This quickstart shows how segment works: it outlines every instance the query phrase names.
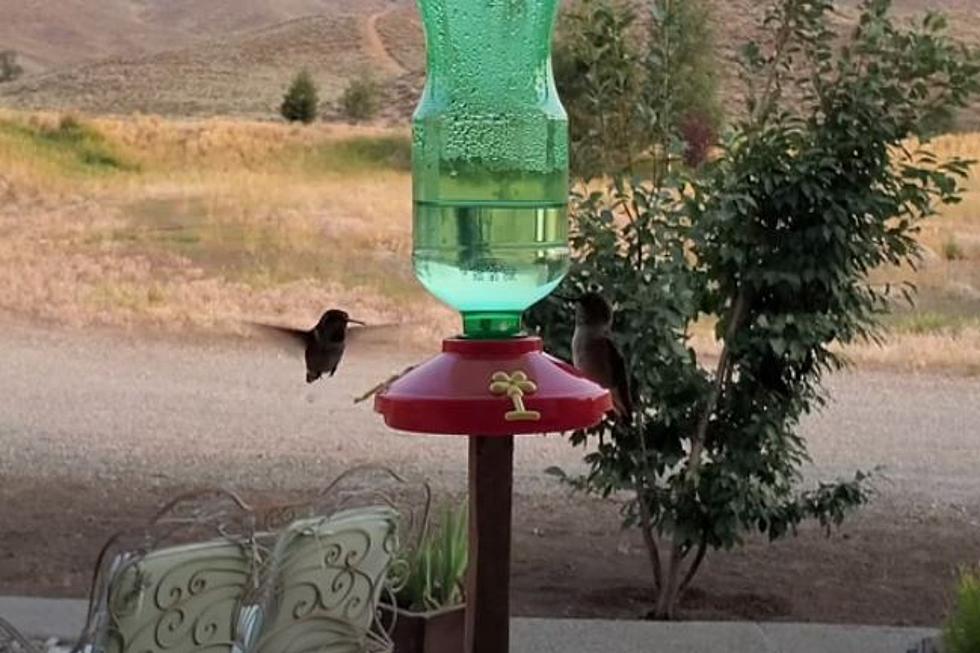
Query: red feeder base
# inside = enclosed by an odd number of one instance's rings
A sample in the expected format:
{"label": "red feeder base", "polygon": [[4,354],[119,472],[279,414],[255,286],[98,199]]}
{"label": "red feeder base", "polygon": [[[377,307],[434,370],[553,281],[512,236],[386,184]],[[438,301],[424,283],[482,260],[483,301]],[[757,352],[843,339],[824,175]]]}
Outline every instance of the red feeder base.
{"label": "red feeder base", "polygon": [[375,407],[391,428],[415,433],[436,434],[498,436],[563,432],[594,426],[613,408],[609,391],[582,376],[574,367],[544,353],[541,338],[530,337],[495,341],[448,339],[443,343],[443,353],[395,382],[376,398]]}

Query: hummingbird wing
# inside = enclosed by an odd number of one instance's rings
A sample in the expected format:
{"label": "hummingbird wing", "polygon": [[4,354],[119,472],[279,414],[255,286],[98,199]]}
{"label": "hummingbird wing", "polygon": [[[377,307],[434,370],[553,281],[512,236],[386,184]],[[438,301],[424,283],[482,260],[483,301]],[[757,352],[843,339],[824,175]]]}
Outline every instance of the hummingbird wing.
{"label": "hummingbird wing", "polygon": [[301,347],[305,349],[311,345],[314,341],[314,336],[311,331],[261,323],[250,322],[249,325],[263,334],[292,347]]}
{"label": "hummingbird wing", "polygon": [[387,342],[398,338],[403,328],[410,325],[412,323],[390,323],[392,324],[372,325],[350,325],[347,330],[347,341],[356,345],[363,344]]}

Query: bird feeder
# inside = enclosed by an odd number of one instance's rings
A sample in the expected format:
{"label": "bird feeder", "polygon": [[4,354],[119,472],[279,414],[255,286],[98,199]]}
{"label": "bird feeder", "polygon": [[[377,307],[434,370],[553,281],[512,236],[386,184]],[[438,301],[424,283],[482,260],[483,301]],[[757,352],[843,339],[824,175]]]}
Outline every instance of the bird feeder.
{"label": "bird feeder", "polygon": [[470,556],[467,585],[466,653],[503,653],[509,649],[509,589],[514,435],[558,433],[594,426],[613,406],[608,392],[566,364],[544,353],[541,340],[522,332],[522,313],[555,290],[568,271],[570,252],[568,237],[568,121],[556,90],[551,63],[551,44],[559,0],[419,0],[428,50],[427,82],[414,119],[413,162],[414,226],[414,269],[425,289],[461,314],[463,335],[445,340],[441,354],[397,381],[376,397],[375,407],[392,429],[424,434],[469,436]]}

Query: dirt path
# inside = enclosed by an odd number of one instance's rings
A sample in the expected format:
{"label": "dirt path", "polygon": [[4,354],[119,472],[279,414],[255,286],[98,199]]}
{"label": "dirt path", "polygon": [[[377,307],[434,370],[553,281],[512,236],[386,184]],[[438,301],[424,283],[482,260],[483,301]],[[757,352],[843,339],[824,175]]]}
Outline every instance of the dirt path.
{"label": "dirt path", "polygon": [[[461,439],[411,437],[388,432],[368,406],[353,406],[352,398],[424,354],[374,350],[353,351],[337,379],[314,386],[304,384],[301,360],[253,342],[213,340],[190,343],[109,333],[80,333],[2,325],[0,346],[0,593],[82,595],[95,551],[110,532],[145,515],[151,508],[182,489],[207,483],[231,485],[252,496],[275,497],[319,485],[343,469],[360,462],[380,462],[427,476],[444,495],[465,488],[466,446]],[[833,405],[803,426],[816,464],[806,474],[811,478],[841,475],[883,464],[887,478],[875,507],[829,540],[816,529],[806,529],[798,540],[771,545],[754,540],[745,551],[712,556],[684,611],[691,618],[752,618],[932,625],[942,617],[948,584],[956,567],[980,556],[980,382],[973,380],[863,373],[832,378]],[[637,617],[644,611],[646,568],[642,546],[634,535],[619,533],[616,505],[568,495],[541,472],[553,463],[574,468],[582,455],[559,438],[521,440],[517,450],[515,596],[520,615]]]}
{"label": "dirt path", "polygon": [[366,19],[363,42],[366,50],[372,56],[392,74],[398,76],[402,75],[408,72],[395,57],[391,55],[383,40],[377,26],[378,22],[397,9],[395,6],[382,12],[374,13]]}

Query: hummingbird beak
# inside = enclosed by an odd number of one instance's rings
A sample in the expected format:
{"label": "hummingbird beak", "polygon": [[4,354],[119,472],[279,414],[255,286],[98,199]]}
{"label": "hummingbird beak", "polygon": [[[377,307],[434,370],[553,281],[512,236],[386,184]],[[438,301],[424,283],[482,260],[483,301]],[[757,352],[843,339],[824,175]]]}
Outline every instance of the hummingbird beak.
{"label": "hummingbird beak", "polygon": [[360,320],[348,318],[348,323],[351,323],[356,324],[362,326],[366,326],[368,325],[364,322]]}

